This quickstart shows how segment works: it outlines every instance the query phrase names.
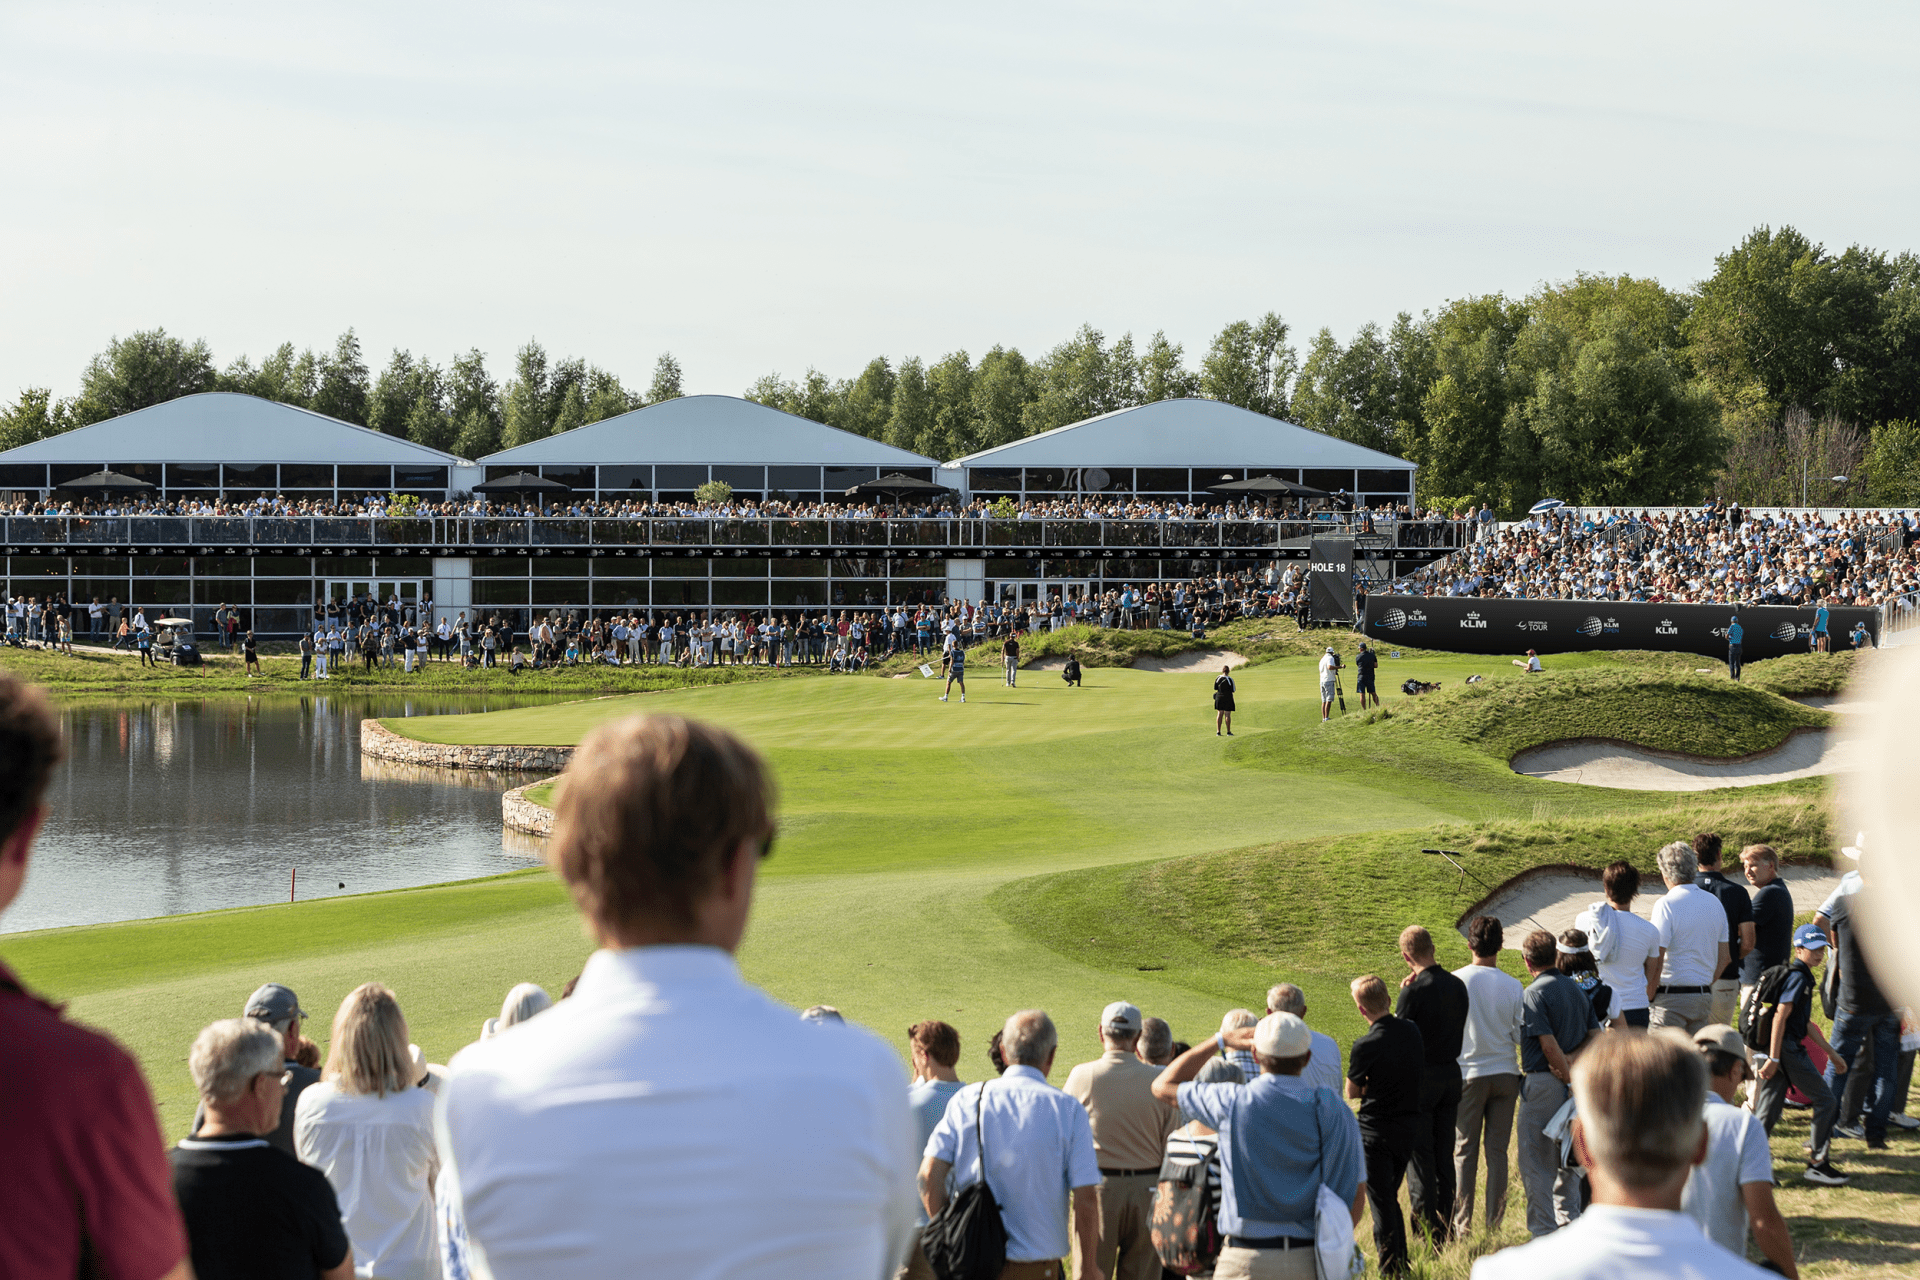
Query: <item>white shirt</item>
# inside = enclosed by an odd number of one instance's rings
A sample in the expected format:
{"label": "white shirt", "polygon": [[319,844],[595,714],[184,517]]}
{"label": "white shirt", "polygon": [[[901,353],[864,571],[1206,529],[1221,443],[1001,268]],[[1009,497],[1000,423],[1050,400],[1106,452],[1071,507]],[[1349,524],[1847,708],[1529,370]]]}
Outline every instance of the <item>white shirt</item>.
{"label": "white shirt", "polygon": [[1683,1210],[1697,1221],[1708,1237],[1723,1247],[1744,1256],[1750,1221],[1741,1190],[1747,1183],[1773,1183],[1773,1165],[1766,1132],[1760,1120],[1751,1113],[1731,1105],[1709,1089],[1703,1110],[1709,1138],[1707,1159],[1692,1170],[1683,1195]]}
{"label": "white shirt", "polygon": [[1331,1088],[1338,1097],[1342,1092],[1344,1079],[1341,1062],[1341,1054],[1337,1043],[1330,1035],[1310,1030],[1311,1046],[1310,1062],[1300,1075],[1309,1085]]}
{"label": "white shirt", "polygon": [[1322,685],[1330,685],[1335,682],[1338,663],[1336,656],[1332,654],[1323,654],[1318,664],[1319,679]]}
{"label": "white shirt", "polygon": [[[1645,961],[1657,957],[1662,944],[1659,929],[1633,912],[1610,908],[1608,926],[1613,936],[1608,957],[1603,960],[1596,954],[1596,968],[1599,978],[1613,990],[1617,1012],[1649,1008]],[[1596,929],[1595,908],[1591,908],[1576,917],[1575,926],[1593,937]],[[1697,985],[1689,979],[1680,985]]]}
{"label": "white shirt", "polygon": [[601,950],[589,958],[572,998],[455,1056],[440,1094],[439,1143],[475,1255],[500,1280],[660,1276],[770,1280],[812,1277],[881,1280],[903,1259],[914,1220],[914,1132],[898,1055],[870,1033],[850,1025],[808,1023],[742,980],[731,957],[716,948],[688,946]]}
{"label": "white shirt", "polygon": [[1471,1272],[1472,1280],[1747,1280],[1762,1280],[1770,1274],[1709,1240],[1690,1216],[1679,1212],[1595,1204],[1587,1208],[1573,1223],[1522,1246],[1508,1248],[1477,1260]]}
{"label": "white shirt", "polygon": [[1517,1058],[1523,1010],[1524,984],[1497,968],[1472,964],[1453,971],[1468,989],[1469,1007],[1458,1063],[1464,1080],[1507,1074],[1519,1075]]}
{"label": "white shirt", "polygon": [[1715,896],[1691,883],[1671,888],[1654,906],[1650,915],[1661,947],[1666,949],[1660,980],[1661,985],[1708,986],[1716,979],[1718,946],[1728,939],[1728,926],[1725,911]]}
{"label": "white shirt", "polygon": [[[1079,1101],[1049,1084],[1037,1068],[1015,1064],[995,1081],[969,1085],[949,1100],[945,1114],[929,1138],[924,1154],[952,1166],[952,1186],[956,1192],[980,1179],[979,1129],[984,1129],[989,1184],[1000,1207],[1008,1238],[1008,1261],[1039,1261],[1066,1257],[1070,1250],[1068,1216],[1072,1188],[1100,1185],[1101,1179],[1088,1113]],[[983,1109],[977,1129],[976,1107]]]}
{"label": "white shirt", "polygon": [[322,1170],[334,1188],[353,1251],[356,1275],[407,1280],[438,1280],[440,1274],[429,1178],[437,1166],[433,1129],[434,1094],[420,1087],[382,1096],[343,1093],[331,1082],[321,1081],[302,1091],[295,1110],[294,1141],[299,1160]]}

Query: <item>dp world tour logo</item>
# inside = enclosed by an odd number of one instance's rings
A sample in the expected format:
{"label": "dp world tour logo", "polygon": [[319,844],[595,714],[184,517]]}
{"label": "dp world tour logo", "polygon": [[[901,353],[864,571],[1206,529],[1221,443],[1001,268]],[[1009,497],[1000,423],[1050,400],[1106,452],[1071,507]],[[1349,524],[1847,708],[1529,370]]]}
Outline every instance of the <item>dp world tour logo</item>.
{"label": "dp world tour logo", "polygon": [[1407,614],[1399,608],[1391,608],[1384,613],[1379,620],[1378,625],[1384,629],[1396,631],[1403,629],[1407,622]]}
{"label": "dp world tour logo", "polygon": [[1577,629],[1580,635],[1588,637],[1598,637],[1602,631],[1602,620],[1596,616],[1587,616]]}
{"label": "dp world tour logo", "polygon": [[1476,612],[1470,611],[1459,621],[1459,627],[1466,629],[1486,629],[1487,621]]}
{"label": "dp world tour logo", "polygon": [[1784,642],[1794,640],[1798,633],[1798,626],[1793,621],[1784,621],[1775,627],[1772,633],[1773,638]]}

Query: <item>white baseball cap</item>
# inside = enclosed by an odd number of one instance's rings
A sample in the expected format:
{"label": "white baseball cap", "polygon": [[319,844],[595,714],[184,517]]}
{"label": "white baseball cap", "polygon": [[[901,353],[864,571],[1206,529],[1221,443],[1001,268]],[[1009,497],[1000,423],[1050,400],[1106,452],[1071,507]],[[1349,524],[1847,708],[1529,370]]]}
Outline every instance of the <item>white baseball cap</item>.
{"label": "white baseball cap", "polygon": [[1129,1002],[1119,1001],[1110,1004],[1104,1009],[1101,1018],[1102,1030],[1124,1032],[1139,1032],[1142,1027],[1142,1018],[1141,1011]]}
{"label": "white baseball cap", "polygon": [[1269,1013],[1256,1024],[1254,1035],[1254,1051],[1262,1057],[1289,1058],[1309,1053],[1312,1047],[1311,1033],[1303,1020],[1296,1015],[1284,1012]]}

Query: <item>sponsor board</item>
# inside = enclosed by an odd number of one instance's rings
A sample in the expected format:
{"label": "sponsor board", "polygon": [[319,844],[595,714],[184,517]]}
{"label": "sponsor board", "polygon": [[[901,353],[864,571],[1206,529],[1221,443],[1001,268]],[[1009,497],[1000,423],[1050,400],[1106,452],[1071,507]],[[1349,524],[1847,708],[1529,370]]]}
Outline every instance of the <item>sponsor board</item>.
{"label": "sponsor board", "polygon": [[[1814,611],[1811,607],[1699,605],[1376,595],[1368,596],[1361,630],[1369,636],[1386,637],[1432,649],[1476,653],[1521,653],[1530,647],[1542,653],[1632,649],[1689,652],[1725,659],[1727,625],[1737,613],[1744,629],[1743,655],[1746,662],[1808,651]],[[1877,644],[1882,620],[1878,608],[1831,608],[1830,633],[1838,650],[1857,621],[1864,621]],[[1417,628],[1419,640],[1407,634]]]}

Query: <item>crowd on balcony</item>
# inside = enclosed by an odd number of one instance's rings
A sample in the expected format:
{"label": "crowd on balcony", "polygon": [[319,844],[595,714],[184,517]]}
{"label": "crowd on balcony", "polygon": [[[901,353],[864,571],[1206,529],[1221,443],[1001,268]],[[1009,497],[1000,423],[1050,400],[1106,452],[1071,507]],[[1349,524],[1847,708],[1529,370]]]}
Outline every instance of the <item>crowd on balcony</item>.
{"label": "crowd on balcony", "polygon": [[1833,605],[1877,606],[1920,588],[1914,545],[1920,534],[1920,515],[1859,512],[1827,518],[1805,511],[1762,512],[1716,503],[1699,509],[1656,514],[1550,512],[1493,532],[1462,550],[1396,581],[1394,591],[1425,595],[1799,606],[1822,600]]}

